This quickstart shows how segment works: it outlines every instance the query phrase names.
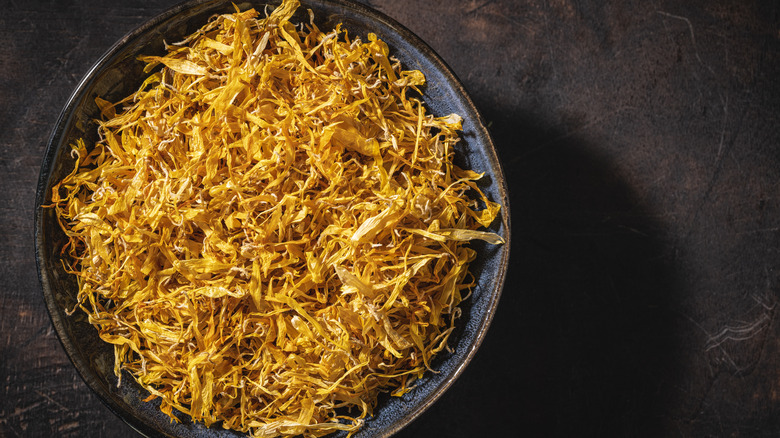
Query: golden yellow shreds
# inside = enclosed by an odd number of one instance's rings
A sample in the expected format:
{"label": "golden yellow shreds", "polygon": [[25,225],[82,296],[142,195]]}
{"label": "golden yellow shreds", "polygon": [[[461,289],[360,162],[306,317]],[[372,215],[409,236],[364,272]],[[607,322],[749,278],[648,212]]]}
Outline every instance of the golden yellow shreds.
{"label": "golden yellow shreds", "polygon": [[79,278],[79,302],[105,341],[115,345],[116,371],[128,370],[170,416],[174,408],[207,425],[215,423],[259,437],[290,435],[320,436],[338,430],[356,431],[375,406],[379,390],[402,396],[429,367],[432,356],[445,347],[464,295],[473,285],[466,268],[476,254],[462,243],[476,238],[501,245],[501,236],[477,229],[493,222],[500,210],[473,183],[482,176],[450,164],[461,123],[457,115],[434,118],[414,95],[425,79],[419,71],[403,71],[384,43],[371,34],[366,42],[351,38],[339,27],[326,34],[310,23],[303,31],[289,23],[298,1],[286,1],[266,18],[251,10],[217,17],[161,57],[144,57],[150,76],[136,93],[115,104],[99,99],[101,141],[89,149],[81,140],[74,147],[76,169],[53,189],[53,203],[69,240],[70,271]]}

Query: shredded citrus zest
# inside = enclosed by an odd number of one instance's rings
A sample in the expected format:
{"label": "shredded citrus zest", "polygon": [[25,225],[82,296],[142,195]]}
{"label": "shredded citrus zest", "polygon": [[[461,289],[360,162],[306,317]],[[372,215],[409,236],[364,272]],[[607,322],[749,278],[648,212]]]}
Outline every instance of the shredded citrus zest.
{"label": "shredded citrus zest", "polygon": [[403,396],[430,367],[432,357],[445,348],[462,301],[474,283],[466,268],[476,253],[462,243],[477,238],[496,245],[505,242],[498,234],[477,230],[495,220],[500,208],[479,190],[477,172],[459,169],[451,163],[461,124],[459,116],[432,117],[417,96],[426,79],[420,71],[404,71],[376,35],[352,39],[340,25],[327,34],[311,23],[296,27],[290,20],[299,2],[286,0],[267,17],[251,10],[216,16],[184,41],[168,46],[167,55],[142,57],[150,75],[137,92],[116,104],[97,98],[103,118],[99,123],[100,141],[90,148],[81,140],[74,144],[75,170],[53,188],[52,201],[69,240],[67,270],[78,277],[78,301],[103,340],[114,345],[116,375],[126,370],[161,403],[161,410],[176,421],[175,409],[208,426],[215,423],[259,437],[295,435],[320,436],[339,430],[356,431],[374,408],[380,390]]}

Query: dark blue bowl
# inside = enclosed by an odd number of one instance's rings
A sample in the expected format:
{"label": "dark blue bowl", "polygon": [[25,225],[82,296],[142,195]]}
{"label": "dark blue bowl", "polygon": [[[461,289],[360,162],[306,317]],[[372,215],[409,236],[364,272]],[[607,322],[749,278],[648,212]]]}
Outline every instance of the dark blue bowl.
{"label": "dark blue bowl", "polygon": [[[61,269],[60,252],[66,240],[52,209],[43,207],[51,201],[51,188],[74,167],[68,146],[83,137],[88,144],[97,140],[95,120],[100,113],[93,99],[98,95],[113,102],[133,93],[145,78],[143,63],[136,59],[139,54],[164,54],[164,41],[177,41],[201,27],[212,14],[234,12],[233,2],[220,0],[192,0],[173,7],[125,36],[97,61],[77,87],[62,112],[48,143],[38,183],[35,216],[36,256],[42,289],[54,327],[69,357],[86,383],[117,415],[142,434],[150,436],[197,437],[238,437],[242,434],[217,427],[207,428],[184,417],[182,423],[174,423],[158,409],[159,403],[141,401],[149,394],[127,374],[119,386],[113,371],[113,351],[111,346],[103,342],[81,311],[69,316],[65,312],[75,306],[77,291],[75,280]],[[400,59],[406,69],[419,69],[427,79],[423,97],[429,109],[438,116],[456,113],[463,117],[462,139],[456,150],[456,164],[487,174],[481,184],[486,195],[503,206],[500,218],[492,228],[506,239],[506,244],[498,246],[476,243],[471,245],[479,254],[470,267],[477,284],[470,298],[461,305],[463,312],[449,343],[452,353],[442,352],[432,364],[438,373],[427,373],[414,390],[401,397],[381,396],[378,408],[355,438],[388,437],[409,423],[440,397],[466,367],[483,339],[497,307],[508,264],[510,232],[509,208],[506,184],[491,138],[481,118],[460,82],[438,55],[415,35],[388,17],[365,6],[342,0],[303,0],[299,13],[299,21],[307,21],[306,9],[314,10],[316,24],[325,31],[340,23],[353,35],[364,37],[372,31],[389,45],[392,55]],[[238,5],[243,10],[251,5],[261,11],[265,3],[246,2]]]}

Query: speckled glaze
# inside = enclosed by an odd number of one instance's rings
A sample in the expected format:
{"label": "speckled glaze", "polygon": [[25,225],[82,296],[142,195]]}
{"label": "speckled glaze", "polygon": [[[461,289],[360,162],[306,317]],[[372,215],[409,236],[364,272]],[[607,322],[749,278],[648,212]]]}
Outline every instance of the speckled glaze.
{"label": "speckled glaze", "polygon": [[[50,201],[51,187],[72,169],[73,162],[68,152],[69,145],[81,137],[89,143],[97,139],[96,126],[93,121],[100,113],[93,100],[98,95],[109,100],[117,100],[134,92],[144,78],[143,64],[135,58],[140,54],[163,54],[163,41],[175,42],[202,26],[212,14],[234,11],[231,1],[198,1],[181,3],[149,21],[120,40],[94,65],[75,90],[62,112],[49,141],[38,182],[35,215],[36,256],[41,284],[53,325],[69,357],[89,387],[119,416],[143,435],[179,437],[241,437],[240,433],[193,423],[183,416],[180,423],[172,423],[158,408],[158,403],[141,401],[148,395],[129,375],[124,375],[120,386],[113,372],[113,352],[111,347],[98,338],[97,332],[79,311],[68,317],[66,311],[74,308],[77,291],[75,281],[62,270],[59,255],[65,240],[52,209],[42,207]],[[492,246],[479,242],[472,245],[479,255],[470,268],[478,283],[472,295],[462,306],[463,313],[449,342],[452,352],[439,354],[432,365],[439,373],[428,373],[411,392],[400,398],[381,396],[378,408],[355,438],[389,437],[416,418],[448,388],[468,364],[482,340],[495,311],[503,285],[509,256],[510,227],[508,199],[503,173],[490,137],[482,119],[459,81],[443,61],[420,39],[391,19],[362,5],[339,0],[329,1],[303,1],[298,13],[299,20],[308,20],[305,9],[314,10],[316,24],[325,30],[342,22],[353,36],[374,32],[389,45],[392,55],[400,59],[406,69],[420,69],[428,79],[423,96],[428,107],[436,116],[457,113],[463,117],[463,135],[456,152],[456,163],[486,174],[481,187],[491,199],[503,205],[502,214],[491,229],[506,238],[506,245]],[[242,10],[252,6],[262,11],[264,2],[238,2]],[[332,437],[342,437],[345,433],[334,433]]]}

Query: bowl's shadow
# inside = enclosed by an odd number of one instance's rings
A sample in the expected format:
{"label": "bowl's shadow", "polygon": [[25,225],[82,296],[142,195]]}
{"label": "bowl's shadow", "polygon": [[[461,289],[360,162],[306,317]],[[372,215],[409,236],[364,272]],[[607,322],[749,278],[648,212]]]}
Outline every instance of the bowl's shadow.
{"label": "bowl's shadow", "polygon": [[441,401],[405,430],[398,437],[435,436],[662,436],[667,424],[665,411],[671,387],[669,379],[680,360],[675,354],[674,319],[668,308],[677,282],[671,256],[663,244],[663,227],[658,215],[644,207],[627,182],[620,179],[610,159],[593,152],[599,149],[573,135],[536,128],[541,125],[519,115],[501,118],[497,114],[491,131],[508,177],[514,234],[509,273],[494,322],[475,360]]}

